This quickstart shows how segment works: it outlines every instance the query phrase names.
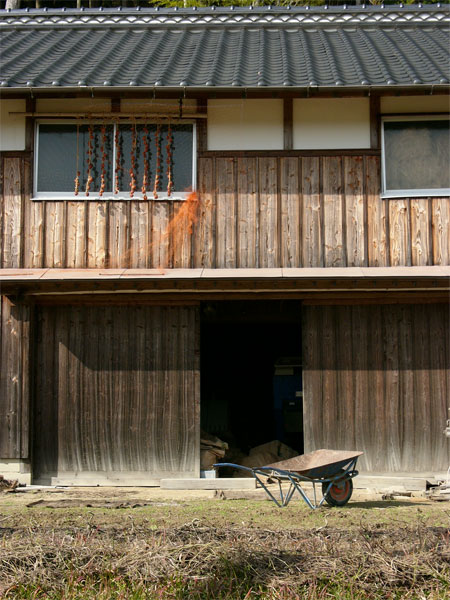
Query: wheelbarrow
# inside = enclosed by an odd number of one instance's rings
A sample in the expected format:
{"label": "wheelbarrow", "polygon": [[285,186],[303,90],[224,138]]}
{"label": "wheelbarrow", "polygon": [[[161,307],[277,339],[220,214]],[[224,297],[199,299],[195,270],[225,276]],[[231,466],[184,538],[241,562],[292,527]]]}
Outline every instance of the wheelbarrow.
{"label": "wheelbarrow", "polygon": [[[353,490],[352,478],[359,473],[355,470],[357,459],[364,453],[356,451],[344,451],[321,449],[308,454],[301,455],[265,466],[252,468],[231,463],[216,463],[213,468],[230,467],[248,472],[255,478],[257,485],[263,488],[273,502],[280,508],[287,506],[296,492],[311,509],[318,509],[325,502],[331,506],[344,506],[350,500]],[[307,483],[312,485],[313,497],[312,500],[301,485]],[[276,482],[278,485],[278,491],[270,490],[268,484]],[[283,490],[282,483],[289,483],[288,490]],[[316,487],[321,487],[321,496],[318,496]]]}

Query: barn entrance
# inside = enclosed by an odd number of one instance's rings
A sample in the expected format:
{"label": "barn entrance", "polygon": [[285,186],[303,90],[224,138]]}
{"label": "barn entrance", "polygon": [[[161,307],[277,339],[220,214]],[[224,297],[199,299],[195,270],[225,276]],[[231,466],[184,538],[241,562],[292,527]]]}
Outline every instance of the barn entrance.
{"label": "barn entrance", "polygon": [[227,443],[230,449],[225,458],[238,460],[241,455],[246,456],[252,448],[278,439],[299,453],[303,451],[301,340],[301,302],[289,300],[271,301],[229,301],[204,303],[201,308],[201,431],[216,436]]}

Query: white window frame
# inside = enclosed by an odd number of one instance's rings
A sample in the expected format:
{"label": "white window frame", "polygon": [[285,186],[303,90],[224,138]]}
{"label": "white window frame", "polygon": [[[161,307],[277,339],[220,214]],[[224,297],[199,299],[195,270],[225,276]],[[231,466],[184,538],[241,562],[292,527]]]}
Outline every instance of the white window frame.
{"label": "white window frame", "polygon": [[[39,119],[35,121],[34,142],[33,191],[32,199],[37,201],[46,200],[54,201],[59,200],[84,201],[129,200],[143,200],[143,195],[141,191],[136,190],[132,198],[127,190],[117,193],[105,191],[101,197],[96,190],[91,190],[88,197],[81,189],[77,196],[74,192],[38,192],[37,188],[39,157],[39,125],[44,124],[62,125],[67,124],[98,124],[97,121],[66,119]],[[158,190],[158,199],[153,199],[153,190],[149,189],[147,195],[148,201],[170,201],[185,200],[191,192],[196,190],[197,184],[197,133],[195,120],[179,119],[171,119],[170,123],[174,125],[179,124],[192,125],[192,178],[191,191],[180,191],[174,190],[169,197],[166,190]],[[120,120],[98,122],[114,126],[114,135],[116,125],[125,125],[134,123],[134,121]],[[146,120],[145,124],[165,124],[166,120],[159,121],[155,120]],[[113,148],[112,166],[116,164],[116,149],[114,143]],[[137,116],[136,123],[141,125],[141,121]]]}
{"label": "white window frame", "polygon": [[422,189],[416,188],[400,190],[391,190],[387,189],[386,180],[386,171],[385,142],[384,123],[389,122],[427,121],[434,121],[438,120],[449,121],[449,115],[439,114],[433,115],[412,115],[388,116],[382,117],[381,126],[381,159],[382,181],[382,189],[381,198],[388,198],[422,197],[439,196],[450,196],[450,188],[442,188]]}

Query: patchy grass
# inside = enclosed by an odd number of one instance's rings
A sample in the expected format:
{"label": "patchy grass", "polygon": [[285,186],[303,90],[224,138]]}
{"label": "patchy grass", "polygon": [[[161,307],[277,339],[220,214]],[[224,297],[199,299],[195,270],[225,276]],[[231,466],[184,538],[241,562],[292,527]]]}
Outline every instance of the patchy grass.
{"label": "patchy grass", "polygon": [[0,597],[7,599],[94,600],[218,599],[225,600],[352,599],[442,599],[450,597],[450,511],[446,504],[433,504],[426,501],[354,502],[343,508],[311,511],[302,503],[296,502],[281,510],[265,500],[198,500],[134,501],[128,497],[127,503],[105,500],[103,506],[85,506],[102,503],[78,499],[65,508],[64,493],[46,496],[45,503],[27,507],[35,498],[29,494],[25,500],[14,495],[0,496]]}

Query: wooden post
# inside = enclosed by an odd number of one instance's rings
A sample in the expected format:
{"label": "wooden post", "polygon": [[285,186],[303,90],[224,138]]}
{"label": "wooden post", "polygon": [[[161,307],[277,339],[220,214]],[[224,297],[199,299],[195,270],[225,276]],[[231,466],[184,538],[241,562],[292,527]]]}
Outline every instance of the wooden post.
{"label": "wooden post", "polygon": [[380,149],[380,97],[377,95],[370,95],[370,145],[371,149]]}
{"label": "wooden post", "polygon": [[284,98],[283,109],[283,116],[284,138],[284,150],[291,150],[293,146],[293,102],[292,98]]}

